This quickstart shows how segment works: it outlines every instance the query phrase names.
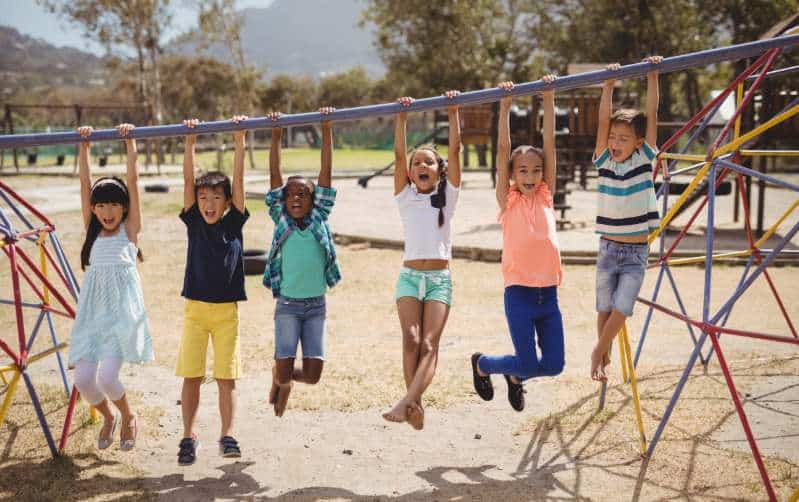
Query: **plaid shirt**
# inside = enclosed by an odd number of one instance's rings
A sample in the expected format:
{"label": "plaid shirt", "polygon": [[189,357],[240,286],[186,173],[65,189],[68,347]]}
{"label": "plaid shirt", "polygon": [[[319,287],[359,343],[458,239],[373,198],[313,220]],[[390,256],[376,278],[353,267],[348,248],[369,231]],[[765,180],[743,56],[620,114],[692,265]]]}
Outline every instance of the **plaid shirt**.
{"label": "plaid shirt", "polygon": [[[314,196],[314,204],[309,215],[305,217],[304,222],[322,248],[326,256],[325,273],[325,279],[328,287],[332,287],[341,280],[340,270],[338,264],[331,230],[327,222],[328,217],[335,202],[336,192],[335,188],[327,188],[316,185]],[[285,210],[284,187],[279,187],[268,192],[265,197],[265,203],[269,209],[269,213],[275,224],[272,246],[263,279],[264,286],[271,289],[275,298],[280,292],[282,262],[281,247],[290,232],[296,228],[296,222],[288,216]]]}

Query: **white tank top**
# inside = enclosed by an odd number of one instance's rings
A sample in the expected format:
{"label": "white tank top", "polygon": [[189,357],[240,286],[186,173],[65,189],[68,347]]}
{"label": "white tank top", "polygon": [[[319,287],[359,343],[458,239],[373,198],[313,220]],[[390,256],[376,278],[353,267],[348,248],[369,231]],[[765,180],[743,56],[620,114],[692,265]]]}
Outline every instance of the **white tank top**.
{"label": "white tank top", "polygon": [[435,192],[424,194],[417,192],[413,184],[409,183],[400,193],[395,196],[403,225],[405,238],[403,261],[423,259],[451,259],[451,224],[459,194],[459,188],[454,187],[447,179],[446,188],[446,204],[443,208],[444,218],[444,223],[440,228],[438,224],[439,210],[431,205],[430,198]]}

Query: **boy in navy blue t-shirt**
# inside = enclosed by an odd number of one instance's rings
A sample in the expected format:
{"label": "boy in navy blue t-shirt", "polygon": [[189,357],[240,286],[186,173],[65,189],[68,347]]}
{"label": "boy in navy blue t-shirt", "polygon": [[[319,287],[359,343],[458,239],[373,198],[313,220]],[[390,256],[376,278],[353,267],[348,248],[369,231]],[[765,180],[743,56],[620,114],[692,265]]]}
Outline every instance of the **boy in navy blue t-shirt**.
{"label": "boy in navy blue t-shirt", "polygon": [[[221,428],[219,443],[220,454],[225,457],[240,457],[241,453],[237,441],[231,436],[235,405],[235,382],[240,376],[238,317],[237,302],[246,300],[243,265],[243,226],[249,217],[245,204],[243,184],[245,131],[234,132],[235,148],[233,182],[221,172],[210,172],[194,179],[194,135],[186,136],[184,160],[184,205],[179,217],[187,226],[188,246],[182,296],[186,298],[184,309],[184,328],[180,344],[176,374],[184,379],[181,396],[184,434],[179,446],[178,462],[181,466],[195,463],[199,442],[193,428],[199,404],[200,386],[205,376],[206,355],[209,337],[213,345],[214,357],[213,375],[218,385]],[[183,122],[186,126],[193,127],[198,123],[195,119]],[[247,117],[237,116],[232,120],[237,123]]]}

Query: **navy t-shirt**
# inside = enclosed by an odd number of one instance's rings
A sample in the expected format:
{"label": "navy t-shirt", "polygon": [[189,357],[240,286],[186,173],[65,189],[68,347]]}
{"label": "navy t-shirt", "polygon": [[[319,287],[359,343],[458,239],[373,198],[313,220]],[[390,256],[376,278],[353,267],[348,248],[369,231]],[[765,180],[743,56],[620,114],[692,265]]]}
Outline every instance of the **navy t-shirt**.
{"label": "navy t-shirt", "polygon": [[206,224],[196,203],[187,210],[181,211],[180,218],[187,225],[188,245],[183,289],[181,295],[188,299],[212,303],[222,303],[246,300],[244,285],[243,256],[243,226],[249,217],[247,209],[242,213],[234,206],[215,224]]}

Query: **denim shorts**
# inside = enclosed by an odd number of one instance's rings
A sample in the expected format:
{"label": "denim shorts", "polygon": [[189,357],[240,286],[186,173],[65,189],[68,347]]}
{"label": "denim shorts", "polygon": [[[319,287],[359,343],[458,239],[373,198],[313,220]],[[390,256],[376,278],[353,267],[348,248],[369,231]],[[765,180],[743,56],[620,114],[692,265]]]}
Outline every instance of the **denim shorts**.
{"label": "denim shorts", "polygon": [[395,301],[403,297],[412,297],[422,302],[433,301],[438,301],[447,305],[451,305],[452,295],[452,290],[451,277],[449,269],[425,271],[417,270],[406,267],[402,267],[396,284]]}
{"label": "denim shorts", "polygon": [[648,244],[639,244],[621,243],[602,238],[600,242],[597,260],[596,287],[596,308],[598,312],[610,312],[615,309],[627,317],[632,316],[634,306],[642,285],[647,264],[649,249]]}
{"label": "denim shorts", "polygon": [[296,358],[298,344],[302,345],[302,358],[324,359],[324,342],[326,322],[326,304],[324,296],[301,299],[295,299],[279,296],[276,302],[275,315],[275,359]]}

